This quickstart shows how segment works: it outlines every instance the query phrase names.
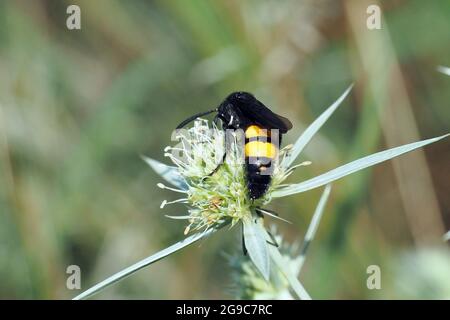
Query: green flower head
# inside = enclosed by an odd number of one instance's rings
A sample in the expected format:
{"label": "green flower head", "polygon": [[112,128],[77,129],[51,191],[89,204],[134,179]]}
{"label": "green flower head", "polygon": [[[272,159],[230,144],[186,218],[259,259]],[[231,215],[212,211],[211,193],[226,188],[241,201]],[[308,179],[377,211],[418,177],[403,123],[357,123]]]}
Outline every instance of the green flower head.
{"label": "green flower head", "polygon": [[[169,158],[175,166],[173,175],[177,175],[176,181],[170,180],[178,188],[174,188],[158,183],[159,188],[167,189],[184,194],[183,198],[172,201],[163,201],[161,208],[171,203],[186,203],[189,207],[187,216],[168,216],[171,218],[188,220],[188,225],[185,230],[185,235],[190,231],[197,231],[202,229],[215,228],[225,223],[230,222],[232,226],[246,217],[250,218],[253,212],[271,214],[261,208],[271,202],[272,194],[292,172],[293,168],[287,169],[279,164],[290,152],[292,145],[281,149],[277,157],[272,161],[273,171],[271,182],[267,191],[260,199],[250,199],[248,195],[247,183],[245,178],[244,155],[244,139],[241,131],[221,130],[215,124],[211,124],[206,120],[198,119],[192,128],[177,131],[174,137],[178,142],[176,146],[165,148],[165,156]],[[158,165],[154,160],[146,159],[154,167]],[[226,153],[225,161],[221,163]],[[306,162],[301,165],[310,164]]]}

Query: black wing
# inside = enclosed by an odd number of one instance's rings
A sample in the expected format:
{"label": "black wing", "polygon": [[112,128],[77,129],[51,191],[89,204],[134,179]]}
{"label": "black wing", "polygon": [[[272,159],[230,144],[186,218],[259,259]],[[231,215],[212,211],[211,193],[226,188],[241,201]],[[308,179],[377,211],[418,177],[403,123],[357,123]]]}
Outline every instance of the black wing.
{"label": "black wing", "polygon": [[244,115],[249,119],[254,120],[255,122],[268,129],[280,129],[281,133],[285,133],[292,128],[292,124],[290,120],[273,112],[262,103],[255,98],[254,98],[247,102],[239,104],[239,108]]}

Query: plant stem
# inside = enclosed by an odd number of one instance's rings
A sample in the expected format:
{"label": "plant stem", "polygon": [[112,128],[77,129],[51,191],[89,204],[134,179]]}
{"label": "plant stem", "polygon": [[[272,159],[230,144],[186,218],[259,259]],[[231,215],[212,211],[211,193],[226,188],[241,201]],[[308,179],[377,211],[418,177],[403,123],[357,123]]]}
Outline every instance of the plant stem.
{"label": "plant stem", "polygon": [[[269,253],[273,261],[280,271],[286,278],[290,286],[298,298],[302,300],[311,300],[311,298],[303,286],[297,278],[286,266],[287,266],[285,259],[282,256],[277,248],[273,246],[269,246]],[[266,236],[270,238],[269,235]]]}

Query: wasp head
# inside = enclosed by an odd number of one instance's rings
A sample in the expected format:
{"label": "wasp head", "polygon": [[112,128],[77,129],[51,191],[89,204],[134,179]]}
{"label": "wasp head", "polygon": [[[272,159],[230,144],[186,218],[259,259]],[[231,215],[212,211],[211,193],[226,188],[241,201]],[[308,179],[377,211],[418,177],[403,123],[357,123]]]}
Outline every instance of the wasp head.
{"label": "wasp head", "polygon": [[227,128],[238,129],[244,127],[246,124],[246,119],[243,115],[241,111],[242,106],[247,105],[253,102],[256,98],[251,94],[247,92],[233,92],[222,102],[218,108],[218,113],[217,117],[222,120],[225,127]]}

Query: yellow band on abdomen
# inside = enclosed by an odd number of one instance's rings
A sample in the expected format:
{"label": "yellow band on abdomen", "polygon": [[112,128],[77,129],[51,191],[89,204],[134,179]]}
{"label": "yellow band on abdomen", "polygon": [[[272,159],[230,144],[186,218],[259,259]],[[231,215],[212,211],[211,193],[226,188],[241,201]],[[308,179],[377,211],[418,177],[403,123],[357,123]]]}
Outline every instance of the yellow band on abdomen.
{"label": "yellow band on abdomen", "polygon": [[251,141],[245,144],[245,156],[248,157],[264,157],[268,158],[273,159],[276,157],[277,153],[277,147],[273,144],[269,142],[255,141]]}
{"label": "yellow band on abdomen", "polygon": [[265,129],[263,129],[255,125],[252,125],[248,127],[245,132],[245,137],[248,139],[256,137],[267,137],[267,130]]}

